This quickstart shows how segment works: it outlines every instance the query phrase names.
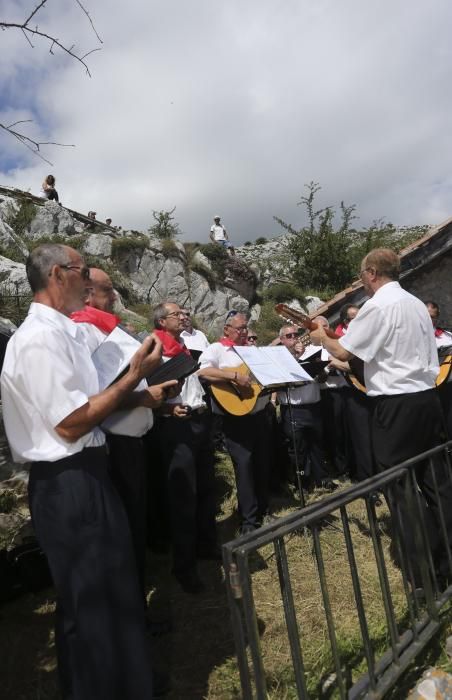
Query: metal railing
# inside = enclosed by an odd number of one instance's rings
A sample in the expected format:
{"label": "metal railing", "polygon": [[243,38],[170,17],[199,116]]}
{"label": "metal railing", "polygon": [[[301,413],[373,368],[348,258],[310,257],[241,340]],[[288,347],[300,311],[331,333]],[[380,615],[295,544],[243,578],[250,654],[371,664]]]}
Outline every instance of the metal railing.
{"label": "metal railing", "polygon": [[[413,660],[440,628],[440,610],[452,596],[452,558],[451,554],[452,532],[448,526],[452,505],[447,492],[452,493],[451,441],[405,462],[359,484],[310,505],[223,546],[223,556],[229,602],[243,698],[263,700],[268,698],[266,663],[272,655],[263,653],[265,633],[260,634],[260,622],[257,610],[259,592],[255,592],[255,559],[265,554],[266,567],[274,565],[273,581],[277,581],[273,606],[281,606],[281,625],[284,631],[278,642],[290,649],[289,664],[291,668],[290,693],[282,697],[335,697],[352,700],[382,698],[397,681]],[[309,541],[320,603],[319,624],[330,648],[331,668],[318,681],[313,692],[312,670],[306,668],[304,660],[303,607],[305,600],[292,592],[308,563],[309,553],[299,558],[287,554],[295,538]],[[336,565],[346,572],[349,591],[344,591],[353,601],[361,650],[353,664],[338,644],[337,619],[339,601],[333,602],[330,594],[331,568],[326,572],[323,531],[332,527],[345,555]],[[380,593],[385,630],[383,646],[375,643],[369,623],[369,601],[365,601],[364,567],[356,562],[356,537],[352,534],[351,525],[356,529],[356,517],[349,511],[365,503],[366,522],[359,524],[367,539],[369,560],[378,573],[376,587]],[[395,611],[393,586],[388,577],[388,556],[399,577],[399,599],[403,601],[403,612]],[[382,526],[390,529],[391,556],[382,543]],[[427,474],[433,487],[426,500],[419,486]],[[436,514],[435,528],[426,526],[426,519],[431,517],[434,509]],[[376,506],[379,498],[387,503],[387,508]],[[439,576],[438,569],[440,559],[443,567]]]}

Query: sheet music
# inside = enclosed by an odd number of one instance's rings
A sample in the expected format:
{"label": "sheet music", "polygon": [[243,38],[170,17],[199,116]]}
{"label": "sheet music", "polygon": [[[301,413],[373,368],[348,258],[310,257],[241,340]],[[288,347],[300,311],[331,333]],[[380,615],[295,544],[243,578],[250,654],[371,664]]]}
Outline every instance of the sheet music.
{"label": "sheet music", "polygon": [[91,357],[98,373],[100,392],[109,386],[128,365],[132,357],[141,346],[140,342],[117,326],[105,339],[94,352]]}
{"label": "sheet music", "polygon": [[312,377],[300,366],[295,358],[286,347],[280,346],[257,347],[245,346],[234,346],[234,349],[246,365],[248,366],[258,382],[264,387],[269,388],[279,386],[286,384],[296,384],[313,381]]}

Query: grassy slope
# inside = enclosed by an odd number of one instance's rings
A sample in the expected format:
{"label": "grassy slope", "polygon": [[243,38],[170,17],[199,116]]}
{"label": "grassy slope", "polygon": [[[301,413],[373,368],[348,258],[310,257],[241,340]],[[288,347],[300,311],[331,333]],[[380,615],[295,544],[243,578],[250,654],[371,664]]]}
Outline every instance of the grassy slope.
{"label": "grassy slope", "polygon": [[[207,585],[206,594],[194,597],[183,594],[171,578],[169,557],[152,555],[149,564],[150,610],[154,619],[172,619],[174,631],[154,642],[153,656],[156,667],[169,671],[174,682],[170,700],[227,700],[241,697],[221,566],[211,562],[200,562],[201,574]],[[53,591],[49,590],[35,596],[26,596],[1,608],[0,665],[3,700],[54,700],[58,698],[52,629],[54,604]],[[311,697],[319,697],[319,683],[331,670],[331,658],[310,537],[300,534],[287,538],[286,545]],[[261,643],[271,700],[296,699],[275,560],[272,549],[266,546],[252,561],[253,587],[261,635]],[[355,678],[362,672],[360,636],[354,607],[350,575],[345,563],[345,547],[336,515],[321,534],[326,570],[342,658]],[[373,640],[377,648],[384,648],[387,638],[384,612],[378,585],[378,577],[371,552],[364,505],[357,503],[350,509],[351,529],[362,583],[365,606]],[[219,533],[222,542],[232,538],[237,526],[232,472],[229,461],[223,457],[217,465],[217,479],[219,511]],[[380,528],[396,613],[402,620],[407,610],[399,573],[391,561],[387,511],[383,507],[379,511]],[[438,639],[424,656],[424,662],[438,664],[450,671],[441,643]],[[417,667],[393,694],[392,698],[403,698],[419,672]],[[274,504],[281,515],[293,509],[297,502],[290,498]],[[443,635],[448,633],[447,615]]]}

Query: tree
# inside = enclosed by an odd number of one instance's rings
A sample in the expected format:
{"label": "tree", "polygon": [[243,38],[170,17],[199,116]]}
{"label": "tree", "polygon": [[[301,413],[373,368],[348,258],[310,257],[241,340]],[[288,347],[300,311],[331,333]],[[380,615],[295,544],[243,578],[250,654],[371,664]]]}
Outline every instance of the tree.
{"label": "tree", "polygon": [[355,205],[347,206],[342,201],[340,205],[341,217],[340,226],[334,227],[335,210],[330,206],[315,210],[315,197],[321,188],[319,184],[312,181],[304,187],[308,190],[308,195],[303,195],[297,204],[305,206],[308,217],[308,225],[298,230],[278,217],[273,217],[288,233],[285,248],[285,255],[291,280],[303,289],[310,288],[318,290],[336,290],[345,286],[351,279],[354,271],[350,253],[354,243],[354,232],[351,228],[351,223],[355,217]]}
{"label": "tree", "polygon": [[149,233],[161,239],[172,240],[177,236],[181,234],[178,223],[174,221],[174,217],[172,215],[176,209],[176,205],[171,211],[159,211],[153,210],[153,217],[156,223],[149,228]]}
{"label": "tree", "polygon": [[[49,43],[49,53],[54,55],[54,49],[58,48],[77,61],[85,68],[87,75],[92,77],[86,60],[89,55],[101,49],[98,47],[94,48],[82,55],[78,55],[75,51],[75,44],[71,44],[61,41],[55,36],[40,28],[38,24],[31,24],[37,19],[39,14],[48,3],[53,0],[39,0],[38,4],[22,22],[13,22],[0,19],[0,28],[4,31],[20,31],[30,46],[34,48],[33,40],[43,41]],[[52,142],[44,142],[33,139],[24,132],[21,125],[34,122],[32,120],[21,120],[8,124],[0,123],[0,127],[27,148],[47,163],[52,164],[41,154],[41,146],[49,145],[68,146],[73,147],[73,144],[64,144]],[[99,43],[103,43],[96,29],[90,14],[80,0],[72,0],[86,16]],[[19,131],[17,127],[21,127]]]}

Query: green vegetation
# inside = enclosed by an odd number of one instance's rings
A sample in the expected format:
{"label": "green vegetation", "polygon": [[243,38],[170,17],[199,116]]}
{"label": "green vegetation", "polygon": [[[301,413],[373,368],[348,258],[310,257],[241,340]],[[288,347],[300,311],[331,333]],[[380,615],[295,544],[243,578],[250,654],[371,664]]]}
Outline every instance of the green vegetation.
{"label": "green vegetation", "polygon": [[15,493],[10,489],[4,489],[0,494],[0,513],[5,513],[5,514],[9,513],[16,507],[17,503],[17,497]]}
{"label": "green vegetation", "polygon": [[7,245],[0,245],[0,255],[11,260],[15,262],[25,263],[26,255],[22,251],[19,246],[11,243]]}
{"label": "green vegetation", "polygon": [[137,234],[139,235],[121,237],[112,240],[112,252],[111,256],[113,260],[117,260],[126,254],[131,253],[142,254],[145,249],[149,247],[149,242],[147,238],[144,234]]}
{"label": "green vegetation", "polygon": [[200,249],[201,253],[208,259],[211,264],[213,272],[214,272],[216,277],[219,282],[223,282],[226,275],[226,266],[230,257],[226,249],[222,246],[215,243],[209,243],[201,246]]}
{"label": "green vegetation", "polygon": [[259,237],[255,240],[255,244],[260,245],[266,244],[268,241],[269,240],[265,237]]}
{"label": "green vegetation", "polygon": [[177,207],[173,207],[173,209],[169,211],[159,211],[153,210],[153,217],[155,222],[149,229],[149,233],[161,239],[172,239],[181,234],[179,224],[174,219],[172,215]]}
{"label": "green vegetation", "polygon": [[292,281],[305,291],[307,280],[310,286],[316,289],[322,298],[328,298],[351,282],[356,275],[362,258],[374,247],[388,247],[399,251],[424,234],[427,227],[414,227],[398,230],[390,223],[386,223],[381,219],[374,222],[370,228],[359,231],[351,225],[356,218],[356,205],[345,206],[344,202],[340,202],[340,221],[336,224],[336,211],[332,206],[316,209],[316,196],[321,188],[319,184],[311,181],[306,187],[308,194],[302,195],[298,204],[303,206],[307,212],[308,224],[299,229],[277,217],[273,217],[287,232],[285,248],[281,256],[280,264],[286,267]]}
{"label": "green vegetation", "polygon": [[264,299],[275,303],[288,302],[296,298],[302,305],[305,300],[305,294],[301,288],[290,282],[277,282],[266,289],[264,293]]}
{"label": "green vegetation", "polygon": [[11,202],[8,206],[4,218],[5,222],[11,227],[16,235],[22,237],[25,231],[28,230],[32,221],[35,217],[37,213],[37,206],[27,199],[21,199],[17,209]]}
{"label": "green vegetation", "polygon": [[161,253],[165,258],[176,257],[176,258],[180,257],[180,252],[175,243],[171,238],[162,239],[161,246]]}

